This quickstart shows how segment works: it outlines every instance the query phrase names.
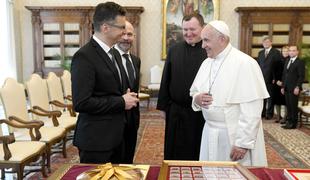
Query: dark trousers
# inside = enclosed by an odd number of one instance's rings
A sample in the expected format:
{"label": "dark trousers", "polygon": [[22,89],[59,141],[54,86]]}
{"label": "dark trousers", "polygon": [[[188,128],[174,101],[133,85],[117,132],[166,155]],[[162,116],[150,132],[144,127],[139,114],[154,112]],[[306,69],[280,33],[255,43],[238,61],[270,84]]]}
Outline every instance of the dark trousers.
{"label": "dark trousers", "polygon": [[137,140],[137,133],[139,125],[139,120],[135,119],[131,117],[132,118],[128,118],[127,121],[125,128],[124,136],[125,146],[125,158],[124,156],[125,163],[130,164],[134,163],[133,162],[135,151]]}
{"label": "dark trousers", "polygon": [[164,156],[164,160],[199,160],[200,147],[202,132],[205,120],[204,119],[201,112],[194,112],[190,106],[186,107],[181,106],[175,103],[172,103],[168,111],[166,111],[166,120],[165,133]]}
{"label": "dark trousers", "polygon": [[[121,143],[119,146],[111,150],[105,151],[92,151],[79,149],[80,163],[88,163],[99,164],[106,163],[110,162],[115,164],[124,163],[125,163],[124,158],[124,143]],[[100,140],[99,138],[98,140]]]}
{"label": "dark trousers", "polygon": [[294,95],[293,92],[287,91],[289,92],[285,92],[285,97],[287,109],[287,126],[290,126],[296,128],[298,120],[298,101],[299,95]]}
{"label": "dark trousers", "polygon": [[272,95],[273,95],[274,85],[272,84],[266,84],[267,90],[270,96],[269,98],[265,99],[264,100],[262,115],[262,117],[267,117],[272,118],[274,114],[274,105]]}

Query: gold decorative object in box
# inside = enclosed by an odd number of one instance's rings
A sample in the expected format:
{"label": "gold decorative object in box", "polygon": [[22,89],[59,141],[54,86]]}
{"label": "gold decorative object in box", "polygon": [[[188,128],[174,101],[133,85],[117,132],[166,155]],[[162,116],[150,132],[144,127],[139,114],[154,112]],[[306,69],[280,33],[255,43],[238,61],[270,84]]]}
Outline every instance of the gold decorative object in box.
{"label": "gold decorative object in box", "polygon": [[100,165],[94,168],[84,172],[79,175],[76,179],[77,180],[96,180],[100,179],[109,180],[129,180],[127,179],[136,180],[145,180],[149,169],[149,165],[140,165],[122,164],[116,165],[109,163],[105,163],[107,164]]}
{"label": "gold decorative object in box", "polygon": [[212,161],[178,161],[164,160],[159,175],[158,180],[190,180],[194,179],[196,180],[215,179],[221,179],[250,180],[254,180],[259,179],[245,168],[236,162]]}

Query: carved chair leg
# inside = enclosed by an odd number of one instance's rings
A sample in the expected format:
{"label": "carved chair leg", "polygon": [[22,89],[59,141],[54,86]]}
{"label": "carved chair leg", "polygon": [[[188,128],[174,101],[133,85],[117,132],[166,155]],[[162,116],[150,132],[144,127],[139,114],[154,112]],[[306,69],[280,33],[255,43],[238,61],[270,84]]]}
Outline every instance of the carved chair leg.
{"label": "carved chair leg", "polygon": [[1,169],[1,179],[5,179],[5,169],[3,169],[5,168]]}
{"label": "carved chair leg", "polygon": [[24,166],[23,165],[19,165],[16,169],[17,177],[18,180],[23,180],[23,174]]}
{"label": "carved chair leg", "polygon": [[67,157],[66,146],[67,139],[66,136],[63,138],[63,148],[62,146],[63,157],[66,158]]}
{"label": "carved chair leg", "polygon": [[46,156],[47,156],[46,152],[45,151],[42,155],[41,171],[43,177],[47,177],[47,175],[45,169]]}
{"label": "carved chair leg", "polygon": [[147,103],[147,109],[149,109],[150,99],[151,98],[148,98]]}
{"label": "carved chair leg", "polygon": [[46,164],[48,172],[51,173],[50,159],[51,157],[51,145],[48,144],[47,146],[46,155]]}

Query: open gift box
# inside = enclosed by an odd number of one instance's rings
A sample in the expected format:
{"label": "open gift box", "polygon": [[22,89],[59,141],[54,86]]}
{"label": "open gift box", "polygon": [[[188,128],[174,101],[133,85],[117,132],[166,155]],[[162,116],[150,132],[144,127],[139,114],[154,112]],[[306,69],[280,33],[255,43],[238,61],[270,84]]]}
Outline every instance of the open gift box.
{"label": "open gift box", "polygon": [[149,170],[149,165],[142,165],[122,164],[117,164],[105,163],[107,164],[100,165],[83,172],[77,176],[76,180],[95,180],[99,179],[112,180],[124,180],[128,179],[137,180],[143,180],[146,178],[148,170]]}

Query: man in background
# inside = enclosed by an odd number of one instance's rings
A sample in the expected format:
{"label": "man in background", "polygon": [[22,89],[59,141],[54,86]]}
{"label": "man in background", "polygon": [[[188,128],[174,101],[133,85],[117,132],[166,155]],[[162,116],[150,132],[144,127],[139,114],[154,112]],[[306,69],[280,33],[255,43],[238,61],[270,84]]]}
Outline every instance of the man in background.
{"label": "man in background", "polygon": [[271,119],[273,118],[274,112],[274,104],[272,95],[273,95],[274,88],[276,85],[275,78],[276,80],[276,75],[277,69],[276,71],[278,61],[281,61],[281,55],[279,51],[275,48],[272,47],[272,42],[269,36],[263,36],[262,43],[264,49],[259,52],[258,57],[258,62],[263,74],[265,82],[268,92],[271,96],[269,98],[264,100],[264,104],[262,112],[262,118]]}
{"label": "man in background", "polygon": [[72,96],[74,108],[79,114],[74,136],[73,143],[79,149],[80,163],[105,163],[109,162],[116,163],[125,163],[124,156],[124,131],[126,123],[126,110],[129,110],[136,106],[138,101],[136,93],[124,90],[126,86],[126,76],[120,59],[115,56],[116,51],[113,47],[119,40],[125,32],[125,11],[123,7],[113,2],[99,3],[96,7],[93,19],[94,34],[88,43],[79,49],[73,56],[71,69],[72,79]]}
{"label": "man in background", "polygon": [[[126,21],[126,25],[125,32],[118,43],[117,43],[115,47],[118,51],[121,56],[123,66],[126,72],[130,92],[134,92],[138,94],[139,88],[139,82],[140,66],[141,62],[139,58],[131,54],[129,51],[131,49],[133,42],[135,38],[134,27],[130,22]],[[125,145],[125,163],[132,164],[134,156],[137,140],[137,130],[138,132],[140,118],[139,105],[131,109],[126,111],[127,122],[126,122],[124,135]]]}
{"label": "man in background", "polygon": [[262,73],[256,61],[249,56],[233,47],[230,43],[230,31],[226,23],[222,21],[210,21],[202,31],[201,36],[203,42],[202,47],[208,52],[208,57],[202,64],[190,89],[190,93],[193,98],[192,107],[195,111],[202,111],[206,122],[203,131],[200,153],[200,160],[205,161],[239,161],[241,164],[251,166],[266,166],[267,162],[261,116],[261,112],[263,104],[263,99],[269,96],[264,82]]}
{"label": "man in background", "polygon": [[200,36],[201,31],[204,25],[203,17],[198,12],[183,16],[182,24],[182,28],[184,40],[176,44],[169,49],[163,73],[158,98],[157,109],[164,111],[166,120],[165,129],[164,160],[199,160],[199,153],[202,129],[204,124],[204,120],[201,112],[194,112],[191,107],[191,103],[192,99],[189,95],[189,89],[202,62],[207,56],[206,52],[201,47],[202,44]]}
{"label": "man in background", "polygon": [[294,45],[289,47],[289,52],[290,60],[285,63],[283,71],[283,79],[282,77],[283,86],[281,89],[281,93],[285,95],[285,99],[287,108],[287,120],[286,124],[282,127],[285,129],[294,129],[297,127],[298,117],[298,101],[302,88],[302,84],[304,80],[305,74],[305,66],[304,61],[300,60],[298,57],[299,52],[297,46]]}

